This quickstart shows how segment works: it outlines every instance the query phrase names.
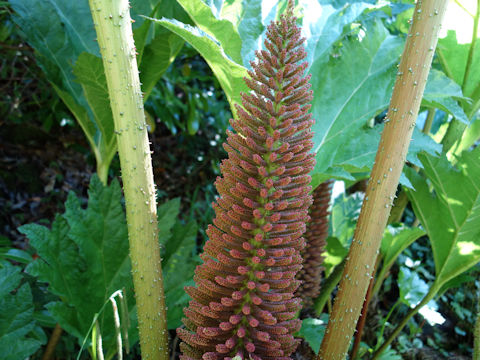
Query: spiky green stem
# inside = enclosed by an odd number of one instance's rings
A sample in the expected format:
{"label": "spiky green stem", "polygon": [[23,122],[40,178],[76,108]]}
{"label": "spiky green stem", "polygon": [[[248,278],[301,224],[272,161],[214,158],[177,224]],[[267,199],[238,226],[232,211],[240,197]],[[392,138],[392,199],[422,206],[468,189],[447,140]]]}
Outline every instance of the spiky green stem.
{"label": "spiky green stem", "polygon": [[133,280],[136,297],[141,353],[144,360],[168,359],[168,343],[165,310],[165,305],[158,238],[155,190],[148,138],[131,24],[128,0],[89,0],[92,15],[102,56],[116,132],[125,198]]}
{"label": "spiky green stem", "polygon": [[345,358],[361,309],[371,277],[383,234],[389,215],[392,202],[405,161],[408,149],[437,41],[441,23],[446,7],[446,0],[425,0],[418,1],[414,11],[413,21],[401,60],[386,122],[382,135],[360,215],[335,303],[318,356],[318,360],[341,360]]}

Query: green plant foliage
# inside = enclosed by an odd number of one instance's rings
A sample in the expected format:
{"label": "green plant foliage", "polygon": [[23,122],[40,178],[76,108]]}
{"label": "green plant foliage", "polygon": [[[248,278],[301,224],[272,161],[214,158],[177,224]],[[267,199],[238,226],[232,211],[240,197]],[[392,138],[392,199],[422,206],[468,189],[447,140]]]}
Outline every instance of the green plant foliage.
{"label": "green plant foliage", "polygon": [[354,233],[356,222],[360,213],[360,209],[362,204],[363,198],[361,194],[355,193],[349,196],[344,193],[336,198],[332,207],[329,233],[332,235],[337,237],[341,243],[345,246],[350,243]]}
{"label": "green plant foliage", "polygon": [[160,20],[154,20],[181,37],[192,45],[204,58],[216,76],[224,91],[231,106],[232,112],[236,112],[232,104],[241,103],[240,91],[247,92],[248,89],[242,78],[247,75],[245,68],[231,60],[225,53],[218,43],[204,33],[199,29],[172,19],[164,19]]}
{"label": "green plant foliage", "polygon": [[426,234],[425,231],[419,228],[411,228],[403,226],[395,227],[390,226],[384,234],[381,244],[380,252],[383,258],[383,268],[390,268],[391,266],[402,252],[415,241],[422,236]]}
{"label": "green plant foliage", "polygon": [[[144,96],[144,102],[148,99],[155,85],[173,61],[181,49],[184,43],[183,39],[159,25],[152,24],[148,18],[139,28],[134,31],[134,36],[136,48],[139,55],[137,57]],[[155,16],[162,16],[177,19],[186,23],[191,23],[190,18],[176,1],[166,0],[159,0],[153,10],[149,9],[140,14]]]}
{"label": "green plant foliage", "polygon": [[[20,27],[25,35],[25,40],[38,52],[38,61],[56,92],[72,113],[84,132],[96,158],[98,172],[105,183],[109,165],[116,152],[116,141],[113,132],[113,119],[109,105],[104,107],[104,102],[109,100],[98,46],[89,7],[87,1],[50,0],[46,1],[26,0],[11,0],[11,6],[15,13],[13,19]],[[139,67],[146,99],[154,86],[174,59],[183,44],[182,40],[159,26],[154,30],[148,21],[142,26],[144,19],[136,14],[152,14],[154,6],[151,1],[134,1],[132,4],[133,16],[141,34],[136,38],[141,39],[136,49],[143,55]],[[178,6],[170,4],[165,11],[171,17],[177,16],[186,22],[188,18]]]}
{"label": "green plant foliage", "polygon": [[462,107],[458,104],[457,100],[467,100],[463,95],[461,87],[441,71],[432,69],[429,74],[426,87],[424,92],[424,96],[422,100],[422,106],[426,106],[432,108],[436,108],[450,114],[461,122],[468,124],[469,120]]}
{"label": "green plant foliage", "polygon": [[[317,121],[314,127],[317,156],[317,165],[313,173],[322,179],[327,179],[330,173],[337,177],[351,180],[355,179],[347,172],[359,172],[368,171],[372,166],[383,126],[376,126],[372,129],[364,128],[367,120],[382,112],[388,105],[394,78],[395,66],[403,46],[402,40],[389,34],[380,21],[365,25],[365,37],[361,39],[355,37],[345,41],[336,58],[332,59],[324,66],[311,68],[313,87],[319,96],[315,97],[312,110]],[[419,164],[416,155],[421,149],[433,154],[441,149],[432,139],[415,130],[406,160]],[[407,185],[405,178],[401,178],[401,182]]]}
{"label": "green plant foliage", "polygon": [[454,154],[458,157],[464,151],[469,149],[473,145],[474,145],[477,140],[480,139],[480,116],[475,117],[468,128],[464,131],[463,135],[458,144],[454,149]]}
{"label": "green plant foliage", "polygon": [[149,45],[145,48],[141,62],[139,67],[142,84],[142,90],[144,93],[144,102],[149,97],[155,85],[170,65],[182,47],[184,43],[182,39],[168,31],[162,28],[162,31],[158,31],[156,36]]}
{"label": "green plant foliage", "polygon": [[323,338],[328,320],[328,314],[322,314],[320,319],[314,318],[307,318],[302,320],[302,327],[296,335],[305,339],[305,340],[317,355]]}
{"label": "green plant foliage", "polygon": [[[133,288],[130,272],[131,268],[128,252],[127,230],[124,212],[121,203],[121,188],[116,180],[109,187],[104,187],[95,175],[91,181],[89,192],[89,200],[87,209],[82,209],[79,199],[71,192],[65,205],[66,210],[63,215],[57,215],[51,229],[35,224],[24,225],[18,229],[27,236],[40,257],[28,266],[26,271],[40,280],[48,283],[50,292],[60,297],[58,301],[51,302],[45,306],[65,330],[75,336],[81,344],[88,332],[95,314],[99,313],[103,305],[115,291],[125,289],[132,323],[135,323]],[[107,351],[115,347],[113,314],[109,306],[99,317],[104,346]],[[135,326],[132,325],[130,338],[135,341]]]}
{"label": "green plant foliage", "polygon": [[[122,193],[117,180],[105,188],[95,175],[90,183],[88,207],[83,210],[78,198],[71,192],[65,206],[67,211],[62,215],[57,215],[51,229],[35,224],[24,225],[18,230],[27,236],[40,257],[27,267],[28,273],[49,284],[49,291],[58,296],[59,300],[49,303],[46,307],[65,330],[75,336],[81,344],[86,336],[94,318],[111,295],[118,290],[126,289],[130,321],[132,325],[129,330],[129,338],[132,343],[137,340],[135,307],[128,246],[127,230],[122,202]],[[183,288],[192,277],[197,262],[195,257],[197,226],[193,220],[184,226],[177,218],[180,208],[180,199],[174,199],[159,207],[159,238],[162,245],[162,263],[166,288],[166,303],[169,308],[168,317],[170,329],[179,326],[182,315],[181,309],[188,303],[188,297],[183,293]],[[107,351],[115,348],[113,313],[107,305],[99,319],[104,347]]]}
{"label": "green plant foliage", "polygon": [[[312,113],[317,121],[313,128],[315,135],[314,139],[317,162],[314,172],[318,183],[332,177],[352,180],[350,173],[367,171],[373,164],[376,146],[380,138],[381,126],[369,129],[365,126],[367,121],[385,110],[388,105],[394,80],[395,67],[404,43],[399,37],[390,35],[379,21],[364,23],[363,35],[345,37],[345,27],[360,17],[363,11],[372,5],[358,1],[339,10],[331,5],[322,6],[321,11],[315,11],[316,4],[307,4],[301,19],[307,36],[306,46],[312,79],[312,86],[316,95],[312,103]],[[242,78],[247,75],[248,62],[261,42],[266,20],[261,18],[261,12],[252,13],[251,8],[266,10],[260,1],[250,1],[232,4],[223,2],[211,7],[200,0],[191,1],[181,0],[180,3],[195,23],[194,27],[169,19],[156,20],[161,24],[187,41],[204,57],[222,86],[234,113],[234,104],[240,104],[240,91],[247,91]],[[420,141],[411,153],[420,148],[438,151],[439,147],[428,137],[417,134],[414,141]],[[268,22],[284,4],[282,2],[268,10]],[[340,49],[333,47],[338,41],[342,41]],[[402,182],[408,185],[406,178],[402,176]],[[320,20],[316,15],[320,12]]]}
{"label": "green plant foliage", "polygon": [[465,85],[464,78],[468,56],[471,44],[458,44],[455,31],[449,30],[445,38],[439,39],[438,48],[439,59],[446,74],[463,88],[463,95],[473,100],[472,103],[465,102],[464,107],[469,116],[473,115],[480,107],[480,72],[474,70],[480,68],[480,42],[477,41],[473,55],[471,66],[471,71]]}
{"label": "green plant foliage", "polygon": [[[154,88],[144,107],[151,114],[157,118],[175,135],[181,133],[192,135],[200,132],[202,136],[187,142],[188,152],[195,154],[195,158],[202,155],[203,145],[215,146],[224,135],[231,113],[229,105],[220,86],[211,72],[210,68],[191,46],[187,45],[183,47],[175,62],[163,76]],[[212,148],[218,156],[214,163],[219,162],[219,158],[223,157],[216,149]],[[172,33],[159,25],[157,25],[170,34]],[[214,145],[211,145],[210,141],[215,141]]]}
{"label": "green plant foliage", "polygon": [[182,290],[185,286],[194,284],[192,280],[195,268],[199,262],[196,253],[196,240],[198,229],[197,225],[195,221],[191,221],[184,225],[177,219],[180,211],[180,198],[167,201],[158,208],[159,232],[159,238],[161,246],[162,265],[164,276],[164,286],[166,294],[166,304],[168,308],[167,317],[168,329],[174,329],[181,325],[181,319],[183,316],[183,308],[188,304],[189,296]]}
{"label": "green plant foliage", "polygon": [[325,251],[325,255],[324,264],[326,276],[327,276],[332,272],[333,268],[339,264],[347,254],[350,244],[352,240],[363,199],[362,195],[355,193],[349,196],[342,194],[336,198],[332,207],[330,218],[329,236],[327,239],[327,245]]}
{"label": "green plant foliage", "polygon": [[327,244],[325,248],[323,265],[325,269],[325,275],[328,277],[332,272],[335,267],[342,262],[342,261],[348,253],[348,245],[350,244],[345,245],[340,242],[338,238],[330,236],[326,240]]}
{"label": "green plant foliage", "polygon": [[[428,182],[412,171],[408,173],[409,178],[417,191],[407,191],[412,204],[416,215],[427,232],[431,243],[435,264],[436,279],[435,284],[440,286],[464,272],[480,261],[480,187],[477,182],[480,177],[480,147],[472,151],[463,153],[457,164],[457,169],[453,168],[444,156],[438,158],[427,155],[420,156]],[[429,182],[433,188],[435,194],[431,193]]]}
{"label": "green plant foliage", "polygon": [[40,65],[59,96],[76,118],[83,130],[94,152],[99,165],[104,163],[109,164],[113,156],[108,157],[112,151],[107,145],[105,135],[101,131],[82,92],[81,86],[74,81],[75,77],[72,72],[72,66],[83,51],[94,55],[99,56],[98,45],[94,42],[95,34],[87,2],[74,2],[59,0],[44,1],[40,2],[33,0],[11,0],[11,5],[15,13],[13,19],[20,27],[25,34],[27,41],[39,54],[38,60]]}
{"label": "green plant foliage", "polygon": [[241,48],[242,50],[242,40],[236,28],[230,21],[216,18],[212,12],[212,9],[204,2],[196,0],[192,1],[188,0],[179,0],[179,2],[184,9],[194,21],[197,27],[207,34],[218,40],[226,55],[232,59],[236,63],[242,65]]}
{"label": "green plant foliage", "polygon": [[378,357],[378,360],[402,360],[403,358],[402,356],[398,354],[395,350],[389,347]]}
{"label": "green plant foliage", "polygon": [[400,295],[399,300],[410,307],[413,307],[420,303],[425,296],[428,292],[429,288],[426,282],[422,279],[420,277],[418,273],[413,271],[406,267],[402,266],[400,269],[398,279],[398,283]]}
{"label": "green plant foliage", "polygon": [[74,81],[81,85],[83,90],[83,95],[88,103],[95,119],[95,122],[102,137],[101,143],[106,148],[98,151],[104,153],[109,160],[115,155],[116,149],[116,140],[114,132],[114,127],[108,92],[107,84],[104,72],[101,58],[92,54],[83,51],[78,57],[73,68],[73,75],[76,77]]}
{"label": "green plant foliage", "polygon": [[[190,299],[184,290],[184,286],[193,285],[193,278],[195,267],[200,263],[196,251],[197,224],[193,221],[184,225],[177,221],[172,230],[172,236],[167,243],[165,250],[165,255],[162,256],[162,261],[164,275],[164,284],[166,291],[166,304],[168,308],[167,317],[168,329],[174,329],[181,326],[181,320],[184,316],[183,312],[183,308],[187,306]],[[163,261],[167,261],[164,266]]]}
{"label": "green plant foliage", "polygon": [[161,247],[162,251],[165,251],[165,246],[169,238],[171,238],[172,234],[171,230],[175,224],[177,216],[179,215],[180,209],[180,198],[177,198],[167,201],[159,206],[157,210],[158,225],[159,235],[159,240]]}
{"label": "green plant foliage", "polygon": [[[37,327],[34,318],[34,306],[30,287],[27,282],[19,286],[22,279],[20,272],[20,268],[14,266],[7,262],[2,262],[0,270],[0,353],[3,360],[13,360],[24,359],[35,353],[46,340],[45,335],[41,329]],[[39,331],[43,338],[38,338],[35,333]]]}

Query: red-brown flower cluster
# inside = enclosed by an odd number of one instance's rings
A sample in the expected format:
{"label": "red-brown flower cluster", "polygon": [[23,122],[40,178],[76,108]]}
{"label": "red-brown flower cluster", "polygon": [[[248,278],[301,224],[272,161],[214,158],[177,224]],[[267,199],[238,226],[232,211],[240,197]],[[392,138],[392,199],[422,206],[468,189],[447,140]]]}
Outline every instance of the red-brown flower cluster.
{"label": "red-brown flower cluster", "polygon": [[222,359],[287,360],[299,343],[292,335],[300,328],[300,320],[294,318],[301,307],[301,300],[293,296],[299,285],[296,275],[303,265],[300,252],[306,244],[303,237],[309,217],[308,209],[312,202],[309,173],[316,162],[310,151],[313,145],[311,127],[314,121],[309,113],[312,92],[308,83],[309,77],[302,77],[307,65],[302,61],[306,55],[302,45],[303,41],[293,13],[293,1],[290,1],[287,14],[269,25],[265,45],[266,50],[257,52],[257,61],[249,72],[250,79],[244,79],[252,92],[242,95],[242,106],[237,106],[237,118],[230,121],[235,132],[229,132],[225,147],[229,157],[221,163],[222,177],[217,179],[216,186],[220,196],[214,206],[216,216],[207,231],[209,237],[201,257],[205,263],[197,267],[194,279],[197,286],[185,288],[192,299],[185,311],[185,329],[178,329],[183,360],[199,359],[210,360]]}
{"label": "red-brown flower cluster", "polygon": [[307,226],[307,230],[304,235],[306,242],[306,247],[302,252],[302,256],[304,260],[303,269],[297,274],[297,278],[302,281],[300,286],[297,291],[297,296],[301,297],[304,302],[304,306],[310,306],[313,299],[317,298],[320,292],[321,275],[323,270],[322,264],[324,259],[323,254],[326,244],[326,238],[328,237],[329,215],[328,211],[332,188],[332,181],[326,181],[318,186],[313,192],[313,203],[309,210],[310,220]]}

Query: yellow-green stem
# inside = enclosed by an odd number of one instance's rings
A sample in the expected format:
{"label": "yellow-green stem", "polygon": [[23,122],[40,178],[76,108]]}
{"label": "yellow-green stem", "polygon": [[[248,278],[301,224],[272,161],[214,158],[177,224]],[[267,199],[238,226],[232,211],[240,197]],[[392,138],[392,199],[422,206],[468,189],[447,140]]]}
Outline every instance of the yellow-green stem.
{"label": "yellow-green stem", "polygon": [[158,237],[155,190],[149,144],[138,71],[130,17],[128,0],[89,0],[92,15],[102,56],[114,121],[121,167],[126,207],[131,262],[137,309],[142,360],[168,360],[168,337],[165,312],[165,304]]}
{"label": "yellow-green stem", "polygon": [[386,122],[382,135],[360,215],[335,303],[318,356],[318,360],[343,360],[346,355],[362,306],[371,277],[383,234],[388,218],[408,149],[437,41],[441,23],[446,7],[446,0],[425,0],[417,2],[414,12],[413,21],[402,56]]}
{"label": "yellow-green stem", "polygon": [[[405,192],[401,190],[397,198],[395,198],[393,206],[388,220],[388,224],[390,224],[401,221],[403,214],[405,209],[408,204],[408,198]],[[435,115],[436,109],[434,108],[429,110],[423,127],[422,132],[427,135],[429,134],[432,126]],[[414,166],[417,172],[418,168]],[[374,290],[374,294],[376,293]]]}
{"label": "yellow-green stem", "polygon": [[97,158],[97,168],[96,166],[98,176],[103,185],[106,186],[108,182],[108,175],[110,164],[110,162],[104,161],[101,159]]}

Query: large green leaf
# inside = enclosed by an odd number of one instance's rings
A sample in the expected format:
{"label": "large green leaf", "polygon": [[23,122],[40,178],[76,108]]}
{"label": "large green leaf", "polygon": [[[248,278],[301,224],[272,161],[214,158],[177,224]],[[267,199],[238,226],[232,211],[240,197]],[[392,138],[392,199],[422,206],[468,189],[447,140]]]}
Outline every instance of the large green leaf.
{"label": "large green leaf", "polygon": [[465,102],[464,105],[467,115],[472,116],[480,107],[480,72],[476,69],[480,69],[480,42],[477,40],[471,64],[471,70],[466,84],[464,84],[464,78],[466,66],[468,59],[471,44],[458,44],[455,31],[449,30],[445,38],[439,39],[437,52],[441,63],[445,73],[463,88],[464,96],[471,98],[474,102],[470,104]]}
{"label": "large green leaf", "polygon": [[365,10],[373,6],[365,1],[351,2],[343,5],[339,8],[336,8],[333,3],[320,5],[317,1],[303,3],[302,30],[306,39],[305,47],[307,52],[307,56],[306,60],[311,64],[310,71],[314,78],[321,70],[322,64],[327,63],[331,54],[335,59],[338,54],[333,48],[333,45],[339,41],[343,40],[346,31],[351,31],[349,25],[357,20]]}
{"label": "large green leaf", "polygon": [[[107,89],[104,81],[103,66],[99,58],[99,50],[88,1],[50,0],[43,1],[29,0],[10,0],[11,6],[14,11],[13,20],[20,26],[27,42],[36,50],[38,62],[57,93],[75,117],[84,132],[97,160],[97,169],[104,177],[116,150],[116,142],[113,130],[113,119],[111,115]],[[152,0],[146,1],[137,0],[132,3],[132,17],[136,20],[135,27],[145,30],[140,47],[144,55],[140,66],[143,89],[147,97],[156,83],[176,56],[184,42],[175,35],[167,32],[163,29],[154,34],[153,39],[147,39],[149,25],[141,26],[145,19],[137,15],[151,13],[157,1]],[[168,1],[166,13],[176,15],[171,9],[176,7]]]}
{"label": "large green leaf", "polygon": [[116,152],[116,140],[114,132],[114,128],[113,115],[111,110],[107,84],[103,68],[103,64],[101,58],[87,52],[83,52],[79,56],[73,69],[73,73],[76,77],[75,81],[79,83],[82,87],[84,95],[93,115],[98,132],[101,136],[101,140],[96,141],[101,153],[105,155],[105,161],[110,162]]}
{"label": "large green leaf", "polygon": [[273,5],[268,16],[263,19],[260,15],[267,5],[265,1],[259,0],[244,0],[242,1],[223,1],[221,5],[221,13],[217,16],[224,20],[228,20],[233,26],[235,30],[239,34],[241,41],[241,64],[247,67],[249,66],[249,62],[254,60],[255,56],[254,51],[258,49],[260,43],[261,45],[261,37],[265,30],[267,24],[275,14],[275,8],[279,7],[282,0],[278,1],[278,3]]}
{"label": "large green leaf", "polygon": [[[310,64],[328,61],[328,56],[333,44],[339,40],[345,32],[345,26],[358,19],[364,10],[372,6],[365,1],[361,1],[351,4],[345,4],[339,8],[327,3],[323,4],[313,1],[306,1],[296,6],[295,13],[301,24],[303,33],[306,38],[305,46],[307,51],[307,60]],[[218,12],[212,3],[211,8],[218,22],[227,20],[232,24],[235,31],[240,35],[241,53],[241,62],[235,61],[248,68],[251,61],[255,60],[255,51],[263,47],[263,42],[265,38],[265,31],[270,21],[278,18],[285,9],[287,4],[286,0],[271,3],[259,0],[227,1],[223,0],[216,6],[222,9]],[[196,18],[195,12],[191,12],[192,18],[201,29],[207,31],[200,26],[201,20]],[[214,37],[223,45],[215,33],[209,33]],[[182,0],[182,4],[188,1]]]}
{"label": "large green leaf", "polygon": [[357,193],[347,196],[344,192],[336,198],[332,207],[329,224],[329,236],[326,241],[327,243],[324,254],[324,264],[326,275],[327,276],[333,271],[334,267],[341,263],[341,262],[347,254],[353,237],[357,221],[360,211],[363,199],[361,195]]}
{"label": "large green leaf", "polygon": [[[87,334],[95,314],[99,313],[104,304],[115,291],[125,289],[129,305],[131,321],[135,323],[135,311],[133,295],[133,287],[130,273],[131,269],[128,251],[127,229],[124,212],[121,203],[122,196],[119,184],[115,181],[109,187],[104,187],[95,175],[90,183],[88,207],[82,210],[79,199],[72,193],[68,197],[65,214],[57,216],[50,230],[45,227],[33,224],[22,226],[19,230],[28,236],[30,243],[37,251],[39,258],[26,268],[29,273],[48,283],[50,292],[59,296],[61,300],[49,303],[47,307],[57,321],[81,343]],[[112,310],[108,305],[99,320],[105,349],[115,348],[115,332]],[[136,329],[134,325],[129,330],[132,341],[136,339]]]}
{"label": "large green leaf", "polygon": [[314,318],[307,318],[302,321],[302,325],[300,330],[296,335],[305,339],[315,353],[318,354],[322,340],[324,336],[325,331],[328,320],[328,314],[322,314],[320,319]]}
{"label": "large green leaf", "polygon": [[183,39],[163,28],[156,31],[155,36],[149,44],[145,48],[143,53],[142,60],[139,66],[140,73],[140,77],[142,84],[142,90],[144,93],[144,102],[148,98],[154,86],[165,72],[173,61],[182,47],[184,43]]}
{"label": "large green leaf", "polygon": [[242,41],[239,34],[234,26],[230,21],[216,18],[213,14],[211,8],[204,2],[200,0],[177,0],[195,23],[197,27],[207,34],[218,40],[225,52],[235,63],[242,65],[241,51],[242,47]]}
{"label": "large green leaf", "polygon": [[[26,0],[11,0],[10,3],[14,12],[13,20],[19,25],[26,37],[26,41],[37,51],[39,64],[52,84],[61,91],[69,94],[69,101],[65,103],[76,116],[78,112],[71,107],[79,106],[85,109],[89,109],[86,101],[82,94],[81,86],[73,81],[72,67],[81,52],[88,52],[99,56],[98,44],[94,41],[96,37],[88,5],[86,2],[57,1],[53,0],[46,1]],[[96,125],[91,118],[82,116],[77,119],[81,124],[91,145],[95,146]],[[63,101],[63,95],[59,94]]]}
{"label": "large green leaf", "polygon": [[385,232],[382,239],[380,251],[383,258],[383,263],[382,268],[388,269],[403,251],[415,241],[422,236],[425,235],[425,231],[419,228],[410,228],[402,226],[398,227],[394,227],[390,226]]}
{"label": "large green leaf", "polygon": [[478,180],[480,176],[480,149],[478,146],[475,150],[463,153],[457,164],[457,169],[453,168],[445,157],[433,157],[429,155],[421,155],[421,159],[428,182],[413,171],[409,171],[408,176],[417,191],[408,191],[408,195],[413,205],[415,213],[425,229],[430,239],[434,257],[436,273],[436,284],[440,286],[450,280],[464,272],[480,261],[480,186]]}
{"label": "large green leaf", "polygon": [[190,299],[188,295],[184,292],[184,287],[191,284],[195,268],[199,262],[196,253],[196,248],[197,224],[193,221],[185,225],[177,221],[172,230],[172,235],[168,242],[165,250],[165,254],[162,259],[166,259],[166,263],[161,262],[164,274],[164,286],[166,293],[166,300],[168,309],[167,316],[168,329],[174,329],[181,326],[181,320],[184,315],[183,308],[187,306]]}
{"label": "large green leaf", "polygon": [[314,140],[317,157],[316,173],[328,173],[331,167],[349,165],[362,169],[365,165],[364,155],[366,151],[370,152],[377,147],[376,136],[369,136],[362,130],[367,120],[387,108],[389,101],[394,80],[395,67],[403,46],[401,39],[390,35],[384,27],[378,21],[367,27],[365,36],[361,41],[357,38],[346,41],[336,58],[332,58],[328,63],[320,67],[313,65],[310,71],[312,75],[312,86],[314,90],[314,97],[312,110],[316,123],[313,129],[315,133]]}
{"label": "large green leaf", "polygon": [[177,218],[180,211],[180,198],[176,198],[163,203],[158,209],[159,233],[159,239],[161,247],[162,265],[164,280],[164,287],[166,295],[166,304],[168,308],[167,317],[168,329],[174,329],[181,325],[181,320],[183,316],[183,308],[187,305],[190,298],[183,290],[184,286],[191,285],[195,267],[197,264],[196,255],[196,248],[197,224],[193,221],[184,225]]}
{"label": "large green leaf", "polygon": [[188,42],[202,55],[214,73],[223,89],[231,106],[232,112],[235,112],[233,104],[241,103],[240,91],[247,92],[248,89],[243,80],[247,73],[245,68],[231,60],[225,53],[219,44],[209,36],[199,29],[172,19],[161,19],[156,21]]}
{"label": "large green leaf", "polygon": [[463,109],[458,103],[456,99],[461,99],[465,100],[462,93],[461,87],[451,79],[447,77],[444,73],[438,70],[432,69],[430,72],[427,82],[422,101],[423,106],[440,109],[450,114],[460,121],[468,124],[469,120]]}
{"label": "large green leaf", "polygon": [[473,145],[480,139],[480,116],[473,119],[468,128],[465,130],[461,139],[458,143],[454,150],[455,155],[458,156],[465,150],[467,150]]}
{"label": "large green leaf", "polygon": [[[365,123],[387,108],[395,75],[395,67],[403,47],[403,40],[390,34],[380,22],[366,22],[361,35],[345,38],[345,26],[358,19],[365,9],[372,6],[363,2],[346,5],[340,9],[312,2],[304,4],[303,31],[307,38],[306,45],[314,94],[312,112],[316,120],[314,142],[317,155],[317,164],[314,171],[317,183],[332,177],[352,180],[351,172],[366,172],[372,167],[382,127],[368,128]],[[210,66],[220,82],[234,112],[234,104],[240,104],[240,91],[248,91],[242,79],[246,74],[246,66],[254,50],[261,47],[266,20],[274,19],[282,5],[269,7],[254,0],[233,3],[221,1],[213,3],[210,8],[201,0],[187,1],[179,1],[198,27],[192,27],[174,20],[166,19],[156,20],[161,24],[186,40],[200,52]],[[415,155],[422,148],[433,154],[440,149],[433,140],[417,132],[408,158],[421,166]],[[255,15],[249,7],[263,10]],[[340,49],[335,49],[333,45],[342,40]],[[242,59],[238,60],[239,43],[241,47]],[[401,182],[409,185],[403,176]],[[224,48],[227,42],[229,49]],[[232,31],[228,35],[223,32]]]}
{"label": "large green leaf", "polygon": [[0,350],[1,358],[5,360],[13,360],[24,359],[35,353],[44,342],[35,338],[33,334],[36,324],[33,316],[34,306],[31,291],[27,282],[19,287],[22,278],[19,267],[15,267],[5,261],[0,269]]}

